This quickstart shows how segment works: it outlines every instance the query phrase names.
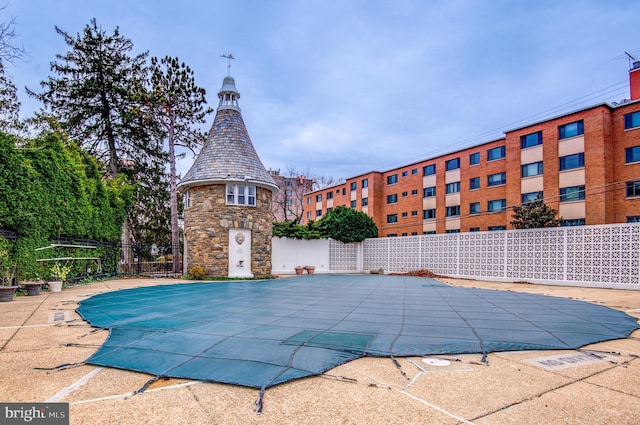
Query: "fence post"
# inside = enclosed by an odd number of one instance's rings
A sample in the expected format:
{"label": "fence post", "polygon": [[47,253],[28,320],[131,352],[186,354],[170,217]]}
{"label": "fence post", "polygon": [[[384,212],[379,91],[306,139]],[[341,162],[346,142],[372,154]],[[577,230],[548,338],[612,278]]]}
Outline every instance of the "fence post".
{"label": "fence post", "polygon": [[137,257],[137,275],[139,276],[141,275],[142,255],[142,245],[141,243],[137,243],[136,245]]}

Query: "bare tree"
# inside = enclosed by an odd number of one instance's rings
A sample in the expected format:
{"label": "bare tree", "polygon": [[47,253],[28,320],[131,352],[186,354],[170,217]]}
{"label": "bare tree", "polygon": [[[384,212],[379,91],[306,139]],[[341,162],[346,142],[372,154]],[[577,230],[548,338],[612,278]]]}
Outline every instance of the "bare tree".
{"label": "bare tree", "polygon": [[[20,129],[19,109],[20,105],[17,95],[17,90],[11,79],[5,72],[5,63],[12,63],[27,53],[24,49],[15,45],[15,39],[17,35],[15,31],[15,18],[12,17],[0,22],[0,131],[9,132]],[[4,11],[7,6],[0,7],[0,13]]]}
{"label": "bare tree", "polygon": [[0,58],[0,131],[7,133],[19,129],[20,125],[19,113],[20,103],[18,100],[16,87],[11,80],[5,73],[3,64]]}
{"label": "bare tree", "polygon": [[280,186],[280,190],[274,194],[272,205],[272,213],[274,222],[280,222],[284,221],[298,223],[301,221],[303,213],[303,205],[304,193],[311,191],[313,187],[313,181],[302,173],[298,171],[295,167],[290,165],[284,175],[280,175],[280,171],[272,171],[272,176],[276,182]]}
{"label": "bare tree", "polygon": [[[15,39],[17,35],[15,28],[16,21],[15,17],[11,17],[0,22],[0,59],[5,62],[14,63],[14,61],[21,58],[27,54],[26,50],[22,47],[15,46]],[[7,6],[6,5],[0,8],[0,13],[3,13]]]}
{"label": "bare tree", "polygon": [[325,176],[312,176],[313,182],[313,190],[321,190],[326,188],[344,183],[345,179],[341,177],[335,178],[337,177]]}

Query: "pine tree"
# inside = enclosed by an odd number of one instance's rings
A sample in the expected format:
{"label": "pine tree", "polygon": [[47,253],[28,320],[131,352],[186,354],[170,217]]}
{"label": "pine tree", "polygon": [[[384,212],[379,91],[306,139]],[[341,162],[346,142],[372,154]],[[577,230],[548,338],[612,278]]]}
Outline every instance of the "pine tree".
{"label": "pine tree", "polygon": [[153,118],[160,126],[167,140],[170,167],[169,176],[169,187],[171,219],[170,224],[174,271],[179,270],[179,243],[177,181],[176,161],[178,156],[176,152],[176,147],[186,148],[194,152],[201,147],[205,139],[204,135],[196,126],[205,122],[206,115],[212,112],[212,108],[205,108],[205,89],[195,85],[194,72],[184,62],[180,63],[178,58],[166,57],[158,60],[155,56],[151,60],[151,75],[149,85],[151,90],[147,97],[147,105],[150,106]]}
{"label": "pine tree", "polygon": [[51,70],[55,75],[40,83],[45,90],[38,94],[28,89],[29,94],[43,102],[53,116],[59,120],[71,138],[105,165],[110,176],[115,177],[129,161],[135,161],[139,156],[158,155],[156,148],[150,141],[154,129],[144,115],[143,106],[134,95],[136,85],[145,79],[147,52],[131,57],[133,46],[131,41],[121,36],[117,27],[111,36],[99,27],[94,17],[81,33],[74,37],[56,26],[56,31],[71,49],[64,55],[56,55],[57,61],[51,62]]}
{"label": "pine tree", "polygon": [[513,216],[514,220],[510,224],[517,229],[528,229],[535,228],[556,227],[560,225],[561,219],[556,219],[557,211],[545,204],[543,200],[538,196],[535,200],[527,202],[519,206],[513,206]]}

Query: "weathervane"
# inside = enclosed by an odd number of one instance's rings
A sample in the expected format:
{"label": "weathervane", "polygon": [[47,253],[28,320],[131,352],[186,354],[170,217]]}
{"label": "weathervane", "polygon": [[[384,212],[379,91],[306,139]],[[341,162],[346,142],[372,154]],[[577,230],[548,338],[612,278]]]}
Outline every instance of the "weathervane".
{"label": "weathervane", "polygon": [[227,55],[220,55],[220,57],[228,59],[228,74],[230,77],[231,60],[234,59],[235,59],[231,53]]}

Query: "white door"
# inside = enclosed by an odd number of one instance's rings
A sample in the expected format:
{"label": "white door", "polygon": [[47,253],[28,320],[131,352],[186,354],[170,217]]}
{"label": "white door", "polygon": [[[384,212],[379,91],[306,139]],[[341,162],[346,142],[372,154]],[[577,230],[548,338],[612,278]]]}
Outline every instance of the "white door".
{"label": "white door", "polygon": [[246,229],[229,229],[229,277],[253,277],[251,270],[251,231]]}

